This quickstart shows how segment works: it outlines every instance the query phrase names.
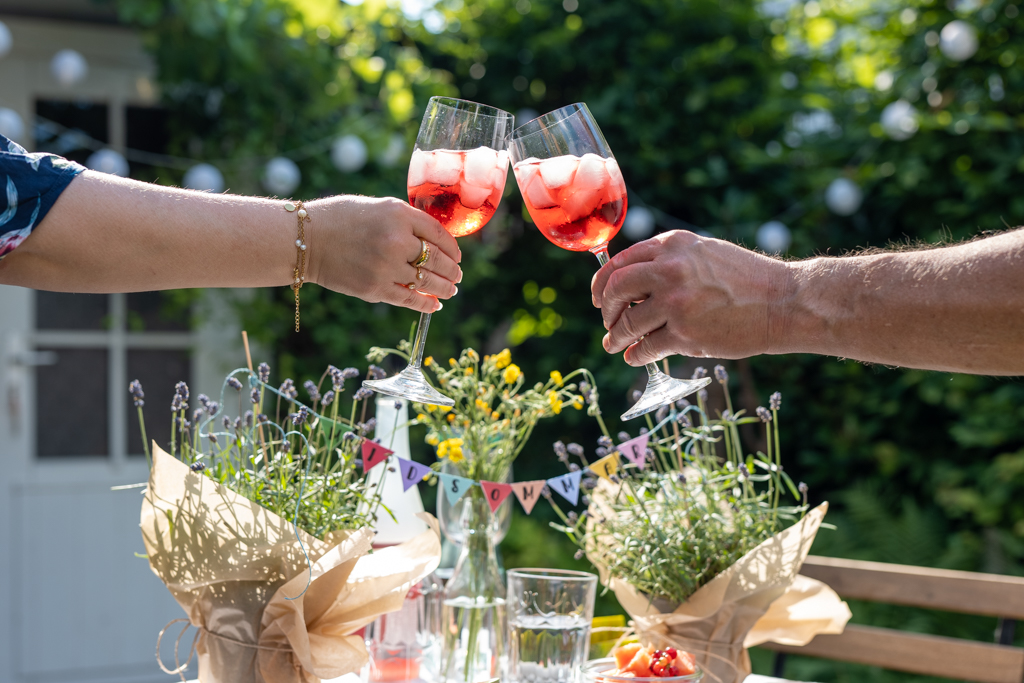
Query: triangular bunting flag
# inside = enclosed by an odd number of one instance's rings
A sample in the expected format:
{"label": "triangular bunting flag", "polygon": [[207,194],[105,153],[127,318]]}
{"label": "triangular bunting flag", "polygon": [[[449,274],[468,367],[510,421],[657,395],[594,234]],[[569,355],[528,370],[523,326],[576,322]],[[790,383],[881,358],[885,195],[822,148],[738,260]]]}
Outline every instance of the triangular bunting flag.
{"label": "triangular bunting flag", "polygon": [[546,481],[550,487],[562,496],[574,506],[578,503],[580,483],[582,475],[582,471],[578,470],[558,477],[551,478]]}
{"label": "triangular bunting flag", "polygon": [[399,465],[399,470],[402,476],[403,490],[406,491],[411,487],[423,480],[425,476],[432,472],[431,468],[411,460],[407,460],[402,458],[397,458]]}
{"label": "triangular bunting flag", "polygon": [[607,480],[617,472],[619,464],[617,452],[613,452],[608,455],[596,461],[588,466],[588,469],[599,476]]}
{"label": "triangular bunting flag", "polygon": [[646,464],[646,451],[649,440],[649,434],[643,434],[619,445],[617,450],[641,470],[643,470]]}
{"label": "triangular bunting flag", "polygon": [[443,487],[450,504],[455,505],[467,491],[475,484],[474,480],[454,475],[443,473],[439,473],[440,483]]}
{"label": "triangular bunting flag", "polygon": [[534,480],[536,481],[517,482],[510,484],[511,487],[526,513],[528,516],[539,499],[542,490],[546,482],[543,480]]}
{"label": "triangular bunting flag", "polygon": [[480,483],[492,513],[497,511],[497,509],[512,492],[512,487],[508,484],[499,483],[487,481],[481,481]]}
{"label": "triangular bunting flag", "polygon": [[365,438],[362,445],[362,456],[364,473],[368,471],[385,460],[393,452],[380,444]]}

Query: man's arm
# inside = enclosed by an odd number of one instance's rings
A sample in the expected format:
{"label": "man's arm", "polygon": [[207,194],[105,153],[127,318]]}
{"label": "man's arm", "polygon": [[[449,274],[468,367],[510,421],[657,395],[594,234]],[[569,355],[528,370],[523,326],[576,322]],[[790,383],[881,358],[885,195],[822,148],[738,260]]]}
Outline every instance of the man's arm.
{"label": "man's arm", "polygon": [[[728,243],[683,232],[665,233],[620,253],[593,278],[594,304],[601,307],[608,332],[604,342],[608,352],[626,351],[626,360],[635,366],[669,355],[736,358],[765,353],[815,353],[891,365],[956,372],[1001,375],[1024,374],[1024,231],[1020,229],[984,239],[937,249],[836,258],[820,258],[788,263],[752,252]],[[629,301],[643,302],[628,309]]]}
{"label": "man's arm", "polygon": [[[292,282],[296,259],[297,215],[286,211],[282,200],[194,192],[122,179],[86,170],[68,185],[40,225],[16,249],[0,261],[0,283],[56,291],[89,292],[141,291],[173,288],[285,286]],[[312,201],[305,205],[312,220],[304,225],[308,259],[306,280],[369,301],[381,301],[429,312],[440,307],[436,297],[450,298],[462,274],[456,262],[462,258],[456,242],[433,218],[400,200],[344,196]],[[417,270],[408,264],[420,254],[420,237],[433,245],[422,281],[417,279]],[[417,281],[420,291],[414,292],[401,285]]]}

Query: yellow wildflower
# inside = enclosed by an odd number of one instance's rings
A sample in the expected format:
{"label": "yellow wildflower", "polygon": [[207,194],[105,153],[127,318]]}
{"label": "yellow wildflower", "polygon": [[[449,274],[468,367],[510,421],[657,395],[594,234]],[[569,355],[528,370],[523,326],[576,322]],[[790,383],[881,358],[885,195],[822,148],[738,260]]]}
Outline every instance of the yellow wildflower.
{"label": "yellow wildflower", "polygon": [[471,366],[467,366],[465,369],[465,375],[469,376],[474,374],[474,368]]}
{"label": "yellow wildflower", "polygon": [[[451,448],[449,455],[449,460],[453,463],[457,463],[462,461],[464,457],[461,445],[454,445]],[[455,440],[460,442],[461,444],[461,440]]]}
{"label": "yellow wildflower", "polygon": [[574,396],[572,400],[572,405],[575,409],[580,410],[584,407],[584,399],[580,396]]}
{"label": "yellow wildflower", "polygon": [[498,411],[492,411],[491,416],[492,420],[496,420],[495,421],[499,419],[500,415]]}
{"label": "yellow wildflower", "polygon": [[463,427],[467,429],[469,428],[472,423],[469,419],[464,419],[463,422]]}
{"label": "yellow wildflower", "polygon": [[434,412],[437,410],[438,406],[432,404],[428,404],[425,409],[429,412]]}
{"label": "yellow wildflower", "polygon": [[513,384],[522,374],[520,369],[516,364],[511,364],[504,368],[503,378],[506,384]]}
{"label": "yellow wildflower", "polygon": [[435,434],[429,434],[426,439],[427,443],[432,446],[438,446],[439,442],[439,437]]}
{"label": "yellow wildflower", "polygon": [[455,413],[451,413],[447,415],[447,419],[450,423],[454,422],[455,418]]}
{"label": "yellow wildflower", "polygon": [[556,386],[561,387],[564,382],[563,378],[560,372],[556,370],[550,372],[550,377],[554,382]]}
{"label": "yellow wildflower", "polygon": [[425,366],[430,366],[434,361],[432,357],[433,356],[429,356],[424,359],[423,364]]}
{"label": "yellow wildflower", "polygon": [[511,353],[507,348],[494,356],[495,367],[500,370],[505,368],[511,364]]}
{"label": "yellow wildflower", "polygon": [[490,407],[488,403],[478,398],[475,402],[476,406],[481,410],[486,412],[490,410]]}
{"label": "yellow wildflower", "polygon": [[466,355],[469,360],[474,363],[479,361],[479,356],[477,352],[473,349],[467,349]]}
{"label": "yellow wildflower", "polygon": [[558,398],[558,394],[554,391],[549,391],[547,398],[552,410],[557,416],[561,411],[562,405],[562,401]]}
{"label": "yellow wildflower", "polygon": [[427,420],[427,416],[426,415],[421,413],[422,414],[418,414],[416,419],[421,422],[425,422]]}
{"label": "yellow wildflower", "polygon": [[437,447],[437,458],[442,459],[446,457],[448,453],[449,444],[448,439],[439,443]]}
{"label": "yellow wildflower", "polygon": [[443,413],[447,413],[451,411],[453,409],[449,406],[439,406],[438,409]]}
{"label": "yellow wildflower", "polygon": [[450,358],[449,360],[450,366],[454,368],[458,366],[458,363],[455,358]]}

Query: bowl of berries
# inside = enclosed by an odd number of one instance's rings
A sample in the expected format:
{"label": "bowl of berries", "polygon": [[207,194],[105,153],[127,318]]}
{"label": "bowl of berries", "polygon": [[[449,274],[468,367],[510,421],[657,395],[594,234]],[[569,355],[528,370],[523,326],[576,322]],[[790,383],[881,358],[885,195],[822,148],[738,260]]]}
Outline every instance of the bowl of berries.
{"label": "bowl of berries", "polygon": [[638,643],[627,643],[613,650],[611,657],[589,661],[582,668],[582,678],[585,683],[618,683],[628,681],[632,683],[673,683],[683,681],[699,682],[703,679],[703,671],[695,664],[695,658],[691,653],[668,647],[657,649],[652,646],[643,646]]}

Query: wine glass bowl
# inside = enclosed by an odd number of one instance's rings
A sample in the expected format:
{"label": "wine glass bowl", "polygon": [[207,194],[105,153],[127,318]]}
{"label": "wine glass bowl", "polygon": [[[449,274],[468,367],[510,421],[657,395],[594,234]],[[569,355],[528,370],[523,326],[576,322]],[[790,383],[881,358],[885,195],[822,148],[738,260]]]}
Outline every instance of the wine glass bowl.
{"label": "wine glass bowl", "polygon": [[[511,149],[513,170],[531,218],[545,237],[562,249],[593,252],[603,267],[608,261],[608,242],[617,234],[623,223],[628,202],[625,183],[619,167],[604,136],[586,105],[578,102],[527,122],[513,132]],[[675,379],[660,371],[655,363],[647,363],[648,384],[640,399],[620,419],[627,420],[646,414],[695,392],[710,383],[710,378],[691,380]]]}
{"label": "wine glass bowl", "polygon": [[[410,162],[407,185],[410,204],[432,216],[454,237],[466,236],[480,230],[495,213],[505,187],[508,165],[508,146],[514,122],[512,114],[493,107],[455,98],[432,97],[427,105]],[[431,314],[423,313],[420,318],[409,363],[398,375],[380,380],[365,380],[362,385],[376,392],[420,403],[454,407],[454,402],[431,386],[422,372],[422,362]],[[423,267],[429,269],[429,259]]]}

